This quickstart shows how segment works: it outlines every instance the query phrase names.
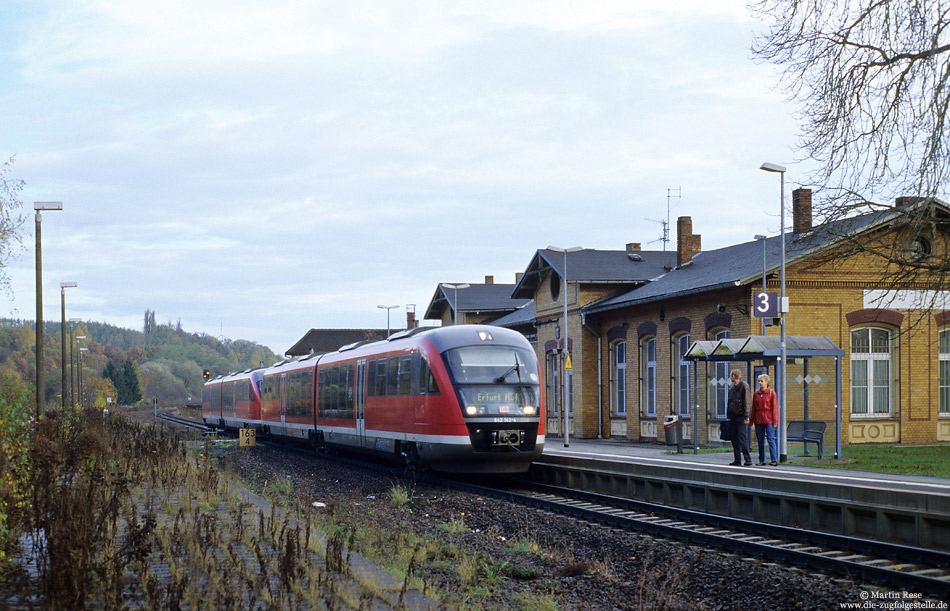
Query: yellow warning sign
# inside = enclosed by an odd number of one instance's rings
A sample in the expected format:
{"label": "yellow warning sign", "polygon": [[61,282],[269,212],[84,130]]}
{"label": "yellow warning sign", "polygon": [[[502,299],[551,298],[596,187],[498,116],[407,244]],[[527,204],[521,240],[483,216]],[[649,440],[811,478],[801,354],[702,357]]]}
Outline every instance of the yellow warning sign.
{"label": "yellow warning sign", "polygon": [[573,369],[570,354],[566,354],[565,370],[571,370]]}

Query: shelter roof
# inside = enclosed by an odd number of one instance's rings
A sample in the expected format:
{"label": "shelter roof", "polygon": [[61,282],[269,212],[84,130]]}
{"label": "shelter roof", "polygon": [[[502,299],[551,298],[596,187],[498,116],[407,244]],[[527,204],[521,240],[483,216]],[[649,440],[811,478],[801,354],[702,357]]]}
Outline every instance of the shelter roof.
{"label": "shelter roof", "polygon": [[[683,357],[684,360],[728,361],[748,361],[781,356],[780,336],[759,336],[743,338],[729,338],[717,341],[703,340],[694,342]],[[786,336],[786,358],[805,358],[823,356],[842,356],[846,353],[826,336]]]}

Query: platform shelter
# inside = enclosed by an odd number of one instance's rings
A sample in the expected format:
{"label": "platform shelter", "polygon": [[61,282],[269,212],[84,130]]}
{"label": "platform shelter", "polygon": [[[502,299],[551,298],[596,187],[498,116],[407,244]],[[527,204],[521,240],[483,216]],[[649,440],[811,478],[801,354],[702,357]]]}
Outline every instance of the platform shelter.
{"label": "platform shelter", "polygon": [[[697,366],[699,362],[745,362],[747,368],[746,379],[754,391],[753,363],[758,362],[777,368],[781,357],[780,336],[751,335],[746,338],[728,338],[720,340],[702,340],[694,342],[682,358],[693,363],[693,379],[694,415],[699,413],[697,386]],[[803,417],[808,420],[808,360],[819,357],[834,358],[836,375],[835,432],[835,459],[841,458],[841,429],[842,419],[841,410],[842,394],[841,359],[846,353],[826,336],[786,336],[786,359],[804,359],[804,376]],[[776,374],[776,390],[780,403],[782,394],[786,392],[786,380],[781,380]],[[693,426],[693,442],[694,452],[698,452],[697,426]],[[780,446],[779,453],[785,455],[787,450]]]}

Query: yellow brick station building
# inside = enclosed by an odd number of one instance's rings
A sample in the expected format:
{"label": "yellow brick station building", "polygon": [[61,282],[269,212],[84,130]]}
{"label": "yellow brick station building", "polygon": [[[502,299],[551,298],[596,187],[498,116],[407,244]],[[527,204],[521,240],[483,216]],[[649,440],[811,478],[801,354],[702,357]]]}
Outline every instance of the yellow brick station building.
{"label": "yellow brick station building", "polygon": [[[617,251],[582,250],[571,252],[538,249],[510,296],[534,301],[533,335],[527,333],[535,345],[545,374],[548,435],[563,436],[563,408],[568,408],[570,435],[582,438],[658,439],[666,415],[679,414],[685,423],[684,436],[691,438],[696,421],[699,444],[718,440],[718,421],[725,417],[729,369],[747,370],[744,363],[701,363],[695,370],[683,357],[693,341],[762,335],[762,319],[753,316],[753,294],[763,290],[779,293],[780,235],[703,252],[689,216],[678,218],[676,252],[642,251],[636,243]],[[825,336],[846,352],[842,362],[842,444],[950,442],[950,312],[927,306],[948,287],[908,284],[895,291],[886,282],[896,271],[881,257],[849,251],[849,240],[904,243],[921,257],[947,248],[947,235],[902,228],[899,215],[883,211],[812,228],[810,191],[801,188],[793,193],[793,230],[786,234],[786,293],[789,298],[787,335]],[[826,444],[835,437],[835,359],[824,357],[787,363],[787,421],[807,419],[827,421]],[[898,205],[928,205],[939,218],[950,218],[950,210],[942,203],[906,201]],[[566,394],[564,390],[565,338],[571,361]],[[766,335],[779,335],[778,325],[766,327]],[[767,372],[775,379],[775,367]]]}

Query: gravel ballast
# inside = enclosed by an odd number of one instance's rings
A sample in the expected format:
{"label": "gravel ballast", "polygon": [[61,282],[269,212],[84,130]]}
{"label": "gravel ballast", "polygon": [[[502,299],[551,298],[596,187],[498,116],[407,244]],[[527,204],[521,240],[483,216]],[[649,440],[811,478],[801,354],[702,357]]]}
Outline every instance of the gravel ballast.
{"label": "gravel ballast", "polygon": [[[860,603],[862,591],[845,581],[642,535],[626,533],[475,494],[438,488],[322,459],[291,454],[263,446],[231,453],[226,461],[241,478],[258,491],[292,490],[298,505],[318,513],[318,519],[333,524],[359,552],[387,565],[389,556],[412,556],[412,576],[449,608],[492,609],[754,609],[770,608],[837,609],[840,603]],[[400,489],[405,496],[393,495],[393,488]]]}

